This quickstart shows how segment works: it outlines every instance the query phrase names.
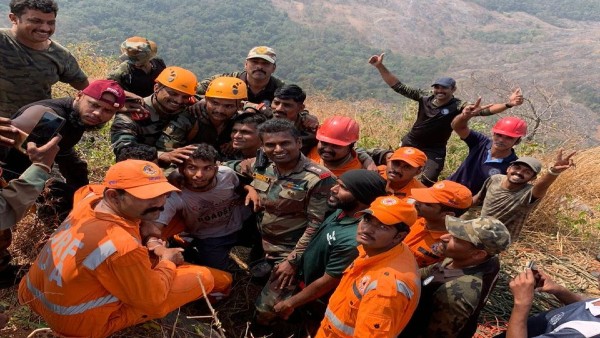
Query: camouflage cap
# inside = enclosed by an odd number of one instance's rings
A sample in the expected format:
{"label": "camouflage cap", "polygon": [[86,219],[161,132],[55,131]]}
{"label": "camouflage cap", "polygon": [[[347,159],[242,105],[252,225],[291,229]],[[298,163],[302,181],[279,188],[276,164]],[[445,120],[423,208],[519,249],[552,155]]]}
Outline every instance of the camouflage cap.
{"label": "camouflage cap", "polygon": [[122,43],[120,47],[122,54],[119,58],[123,61],[129,61],[135,64],[143,64],[147,62],[151,59],[155,57],[157,53],[157,46],[155,42],[142,37],[135,36],[127,39]]}
{"label": "camouflage cap", "polygon": [[492,217],[486,216],[470,220],[462,220],[458,218],[447,215],[445,221],[448,232],[455,237],[470,242],[478,248],[484,250],[492,255],[498,254],[506,249],[511,242],[509,231],[502,222]]}

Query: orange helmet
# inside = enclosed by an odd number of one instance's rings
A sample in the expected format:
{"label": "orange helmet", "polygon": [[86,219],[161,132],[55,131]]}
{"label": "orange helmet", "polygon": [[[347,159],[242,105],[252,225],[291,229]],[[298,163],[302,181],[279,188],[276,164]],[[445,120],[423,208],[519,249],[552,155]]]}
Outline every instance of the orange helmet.
{"label": "orange helmet", "polygon": [[247,98],[247,87],[245,83],[241,79],[234,77],[218,77],[211,81],[207,88],[205,93],[205,97],[211,98],[232,99],[243,100]]}
{"label": "orange helmet", "polygon": [[505,135],[511,137],[524,137],[527,133],[527,123],[519,118],[515,117],[504,117],[497,122],[492,129],[492,132],[495,133]]}
{"label": "orange helmet", "polygon": [[325,120],[323,124],[318,128],[316,135],[317,140],[341,146],[346,146],[355,142],[359,139],[359,125],[354,119],[344,116],[334,116]]}
{"label": "orange helmet", "polygon": [[158,76],[154,81],[167,87],[184,93],[190,95],[195,95],[197,87],[198,82],[196,77],[191,71],[184,69],[180,67],[171,66],[164,69]]}

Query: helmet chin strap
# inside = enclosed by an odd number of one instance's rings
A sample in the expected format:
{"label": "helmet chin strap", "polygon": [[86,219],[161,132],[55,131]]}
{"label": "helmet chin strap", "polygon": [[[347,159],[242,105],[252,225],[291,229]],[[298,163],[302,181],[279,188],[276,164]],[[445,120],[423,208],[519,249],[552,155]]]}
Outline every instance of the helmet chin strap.
{"label": "helmet chin strap", "polygon": [[152,94],[152,101],[155,106],[159,112],[160,115],[173,115],[177,113],[178,112],[169,112],[169,110],[162,104],[160,102],[157,98],[157,93],[166,87],[162,86]]}

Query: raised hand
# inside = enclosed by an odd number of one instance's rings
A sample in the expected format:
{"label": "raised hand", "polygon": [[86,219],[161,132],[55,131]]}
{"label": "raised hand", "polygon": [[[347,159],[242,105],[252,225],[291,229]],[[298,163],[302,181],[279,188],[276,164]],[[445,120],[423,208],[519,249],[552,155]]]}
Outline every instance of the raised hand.
{"label": "raised hand", "polygon": [[368,62],[374,66],[377,67],[383,64],[385,53],[381,53],[380,55],[374,55],[369,58]]}
{"label": "raised hand", "polygon": [[4,146],[9,147],[13,146],[17,137],[19,133],[19,129],[11,124],[11,119],[9,118],[0,117],[0,146]]}
{"label": "raised hand", "polygon": [[27,145],[27,154],[29,158],[32,163],[39,163],[44,165],[50,168],[54,161],[56,155],[60,149],[58,144],[62,137],[58,135],[53,137],[50,141],[42,146],[38,147],[36,145],[34,142],[29,142]]}
{"label": "raised hand", "polygon": [[481,97],[478,97],[477,101],[473,104],[468,105],[463,108],[462,113],[466,115],[467,117],[471,118],[475,116],[479,116],[482,110],[489,108],[493,105],[492,104],[484,105],[486,106],[481,106]]}
{"label": "raised hand", "polygon": [[576,151],[574,151],[565,157],[563,154],[563,149],[561,148],[558,152],[554,163],[550,168],[550,170],[554,173],[561,173],[568,169],[568,168],[576,166],[572,158],[576,153]]}
{"label": "raised hand", "polygon": [[516,106],[520,105],[524,102],[522,92],[520,87],[517,87],[511,94],[509,97],[509,104],[512,106]]}
{"label": "raised hand", "polygon": [[160,155],[159,160],[164,162],[178,164],[182,163],[196,150],[196,146],[192,145],[188,145],[183,147],[177,148],[169,152],[165,152]]}

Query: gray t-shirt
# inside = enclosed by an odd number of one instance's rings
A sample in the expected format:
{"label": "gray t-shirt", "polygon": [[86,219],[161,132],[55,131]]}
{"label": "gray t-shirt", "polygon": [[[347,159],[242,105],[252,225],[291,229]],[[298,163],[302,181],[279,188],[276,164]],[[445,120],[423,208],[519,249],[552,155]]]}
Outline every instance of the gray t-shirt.
{"label": "gray t-shirt", "polygon": [[203,192],[197,192],[182,188],[181,192],[171,194],[167,200],[165,208],[156,222],[168,224],[176,213],[180,213],[186,226],[186,234],[200,239],[220,237],[231,234],[241,229],[243,221],[251,214],[250,208],[244,206],[241,198],[234,190],[239,184],[239,180],[233,169],[219,165],[217,175],[217,184],[213,189]]}
{"label": "gray t-shirt", "polygon": [[18,42],[10,29],[0,29],[0,116],[9,117],[23,106],[38,101],[51,98],[51,86],[57,82],[74,83],[86,81],[87,77],[80,68],[74,56],[64,47],[53,41],[46,50],[34,50]]}
{"label": "gray t-shirt", "polygon": [[501,186],[502,180],[507,176],[498,174],[499,175],[493,175],[486,180],[480,192],[480,200],[483,200],[481,216],[492,216],[503,222],[509,231],[511,236],[511,242],[515,242],[518,238],[528,215],[534,207],[538,204],[540,200],[533,197],[532,193],[533,185],[527,184],[518,190],[507,190]]}

